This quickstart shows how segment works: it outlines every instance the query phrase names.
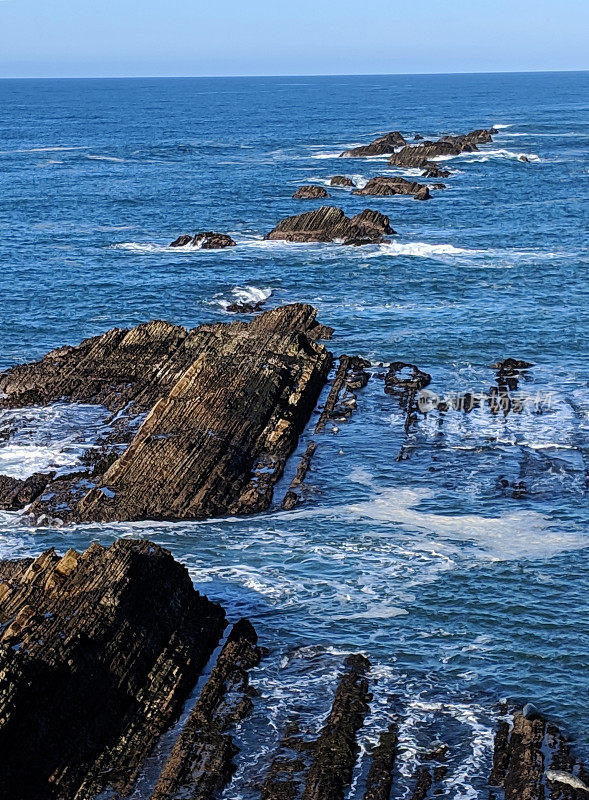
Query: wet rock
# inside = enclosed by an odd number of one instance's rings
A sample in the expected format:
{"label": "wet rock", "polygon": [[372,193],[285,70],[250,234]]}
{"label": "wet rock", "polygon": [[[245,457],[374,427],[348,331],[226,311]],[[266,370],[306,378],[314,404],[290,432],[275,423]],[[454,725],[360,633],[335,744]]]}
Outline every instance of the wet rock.
{"label": "wet rock", "polygon": [[463,135],[455,136],[444,136],[435,142],[424,140],[418,145],[407,145],[390,157],[389,163],[395,166],[410,168],[417,168],[425,170],[424,175],[428,177],[442,177],[442,173],[434,160],[443,157],[457,156],[464,152],[478,151],[478,144],[492,141],[491,132],[481,129]]}
{"label": "wet rock", "polygon": [[218,249],[235,246],[236,242],[228,235],[209,231],[198,233],[192,236],[188,235],[182,235],[170,244],[170,247],[192,247],[196,249]]}
{"label": "wet rock", "polygon": [[530,163],[530,158],[524,154],[519,154],[518,157],[518,161],[525,163]]}
{"label": "wet rock", "polygon": [[366,781],[366,788],[363,800],[389,800],[393,781],[392,774],[398,747],[398,726],[393,721],[386,730],[381,732],[378,743],[372,755],[371,763]]}
{"label": "wet rock", "polygon": [[19,510],[30,504],[42,494],[46,487],[55,476],[54,472],[48,473],[35,473],[24,480],[8,476],[0,475],[0,509],[7,510]]}
{"label": "wet rock", "polygon": [[237,301],[227,306],[225,310],[230,313],[248,314],[255,313],[263,310],[263,308],[267,301],[266,299],[262,300],[249,302],[243,302]]}
{"label": "wet rock", "polygon": [[519,359],[508,358],[493,364],[492,368],[503,374],[511,374],[532,368],[535,364]]}
{"label": "wet rock", "polygon": [[431,197],[428,187],[422,184],[406,180],[400,177],[378,176],[369,180],[363,188],[354,190],[353,194],[357,195],[384,196],[390,196],[399,194],[408,195],[413,195],[416,199],[425,200]]}
{"label": "wet rock", "polygon": [[493,766],[490,778],[490,785],[504,788],[504,800],[589,800],[585,769],[573,758],[570,744],[558,726],[550,722],[532,706],[526,706],[526,714],[519,712],[515,713],[511,729],[507,721],[501,721],[495,739]]}
{"label": "wet rock", "polygon": [[340,680],[330,713],[315,745],[313,761],[307,775],[302,800],[343,800],[345,787],[350,783],[359,749],[356,739],[357,732],[362,726],[369,707],[368,681],[365,676],[370,666],[368,660],[362,656],[357,655],[347,658],[346,669]]}
{"label": "wet rock", "polygon": [[422,766],[417,769],[415,776],[415,786],[413,794],[411,796],[411,800],[426,800],[426,799],[433,784],[433,778],[431,770],[428,767]]}
{"label": "wet rock", "polygon": [[340,175],[331,177],[330,182],[330,186],[345,187],[353,187],[357,184],[349,177]]}
{"label": "wet rock", "polygon": [[393,131],[375,139],[370,144],[357,147],[344,151],[340,157],[365,157],[392,154],[396,148],[401,147],[407,142],[399,131]]}
{"label": "wet rock", "polygon": [[306,185],[298,188],[293,195],[293,199],[313,199],[328,198],[329,194],[325,188],[321,186],[311,185]]}
{"label": "wet rock", "polygon": [[442,168],[433,163],[432,163],[427,166],[422,173],[422,177],[433,178],[445,178],[451,175],[450,171]]}
{"label": "wet rock", "polygon": [[415,365],[402,362],[392,362],[385,378],[385,391],[388,393],[398,389],[406,391],[417,391],[422,389],[429,385],[431,381],[431,376],[421,370]]}
{"label": "wet rock", "polygon": [[233,758],[237,751],[231,736],[232,725],[246,717],[253,705],[248,692],[248,671],[260,662],[261,652],[257,645],[257,635],[251,623],[245,618],[235,624],[204,687],[175,744],[151,796],[151,800],[209,800],[217,795],[229,781],[234,771]]}
{"label": "wet rock", "polygon": [[290,510],[299,504],[301,500],[302,490],[307,472],[310,468],[312,459],[316,451],[317,446],[315,442],[311,441],[307,447],[301,459],[295,475],[292,480],[288,490],[284,498],[282,505],[283,509]]}
{"label": "wet rock", "polygon": [[321,432],[328,420],[335,418],[346,417],[350,415],[355,405],[341,406],[348,399],[355,399],[354,391],[363,388],[368,382],[371,376],[365,369],[370,366],[370,362],[357,356],[341,355],[339,365],[322,412],[315,428],[315,433]]}
{"label": "wet rock", "polygon": [[419,134],[415,134],[414,139],[414,141],[421,141],[425,138],[423,136]]}
{"label": "wet rock", "polygon": [[294,800],[299,797],[305,771],[309,768],[314,744],[306,741],[302,738],[299,726],[296,721],[291,721],[286,727],[284,736],[273,758],[261,790],[261,800]]}
{"label": "wet rock", "polygon": [[279,223],[265,238],[271,240],[283,240],[291,242],[338,242],[356,245],[380,242],[384,240],[384,236],[395,233],[390,225],[388,217],[378,212],[367,209],[349,219],[339,207],[323,206],[317,210],[286,218]]}
{"label": "wet rock", "polygon": [[120,540],[106,549],[95,543],[83,554],[70,550],[61,558],[51,549],[21,569],[0,570],[0,624],[0,746],[3,766],[0,775],[0,796],[16,800],[90,800],[102,792],[128,795],[145,756],[178,713],[216,645],[226,622],[223,610],[195,591],[187,571],[167,551],[147,541]]}

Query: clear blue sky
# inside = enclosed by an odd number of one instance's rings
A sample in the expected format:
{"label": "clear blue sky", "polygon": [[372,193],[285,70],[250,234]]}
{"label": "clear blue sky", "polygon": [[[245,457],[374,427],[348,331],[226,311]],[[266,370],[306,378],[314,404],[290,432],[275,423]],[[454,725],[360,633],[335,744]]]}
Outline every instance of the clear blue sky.
{"label": "clear blue sky", "polygon": [[300,0],[294,3],[263,0],[23,0],[0,0],[0,77],[66,76],[251,75],[454,72],[585,69],[589,66],[589,0],[370,0]]}

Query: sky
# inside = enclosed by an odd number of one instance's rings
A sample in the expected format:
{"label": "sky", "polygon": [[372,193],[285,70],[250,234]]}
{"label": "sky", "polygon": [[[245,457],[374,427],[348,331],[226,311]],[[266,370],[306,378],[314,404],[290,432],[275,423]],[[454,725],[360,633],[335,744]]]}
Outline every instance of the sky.
{"label": "sky", "polygon": [[589,68],[589,0],[390,0],[299,0],[294,4],[277,0],[0,0],[0,77],[68,77],[359,74],[475,72],[545,70],[580,70]]}

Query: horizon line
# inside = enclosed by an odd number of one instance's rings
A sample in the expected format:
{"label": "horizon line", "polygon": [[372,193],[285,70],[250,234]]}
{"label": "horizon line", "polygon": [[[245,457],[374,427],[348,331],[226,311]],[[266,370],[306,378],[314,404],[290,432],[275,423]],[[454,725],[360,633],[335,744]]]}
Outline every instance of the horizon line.
{"label": "horizon line", "polygon": [[437,72],[402,72],[380,73],[367,72],[347,73],[317,73],[245,74],[219,74],[179,75],[171,74],[167,75],[137,74],[107,75],[36,75],[8,76],[0,75],[0,80],[121,80],[130,79],[134,80],[149,79],[161,80],[170,79],[216,79],[249,78],[310,78],[333,77],[381,77],[414,76],[481,75],[520,74],[551,74],[582,73],[589,72],[589,67],[577,69],[531,69],[513,70],[509,69]]}

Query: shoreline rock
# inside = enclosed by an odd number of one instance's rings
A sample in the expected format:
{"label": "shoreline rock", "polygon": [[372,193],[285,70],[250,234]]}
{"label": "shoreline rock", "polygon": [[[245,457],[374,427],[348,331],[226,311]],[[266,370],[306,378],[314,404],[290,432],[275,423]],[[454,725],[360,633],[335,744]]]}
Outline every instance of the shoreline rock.
{"label": "shoreline rock", "polygon": [[353,187],[357,184],[350,178],[346,176],[338,175],[330,177],[330,185],[338,187]]}
{"label": "shoreline rock", "polygon": [[446,177],[450,173],[438,165],[435,160],[441,157],[456,156],[466,152],[473,152],[478,151],[478,145],[492,141],[492,134],[497,132],[493,129],[479,129],[466,134],[455,136],[444,136],[436,141],[424,140],[416,145],[407,145],[400,150],[392,154],[388,163],[394,166],[409,168],[416,168],[424,170],[423,175],[427,177]]}
{"label": "shoreline rock", "polygon": [[417,200],[426,200],[431,198],[429,186],[415,182],[409,181],[401,177],[377,176],[369,180],[364,187],[355,189],[351,194],[362,196],[387,196],[400,195],[411,195]]}
{"label": "shoreline rock", "polygon": [[383,242],[385,236],[396,233],[391,227],[388,217],[378,212],[367,209],[351,218],[347,217],[341,208],[330,206],[323,206],[319,209],[283,219],[264,238],[268,240],[282,240],[292,242],[338,242],[349,245],[358,245]]}
{"label": "shoreline rock", "polygon": [[350,158],[354,158],[375,156],[392,154],[398,147],[402,147],[406,144],[406,140],[399,131],[393,131],[377,138],[367,145],[363,145],[349,149],[341,153],[339,157]]}
{"label": "shoreline rock", "polygon": [[305,185],[300,187],[299,187],[293,195],[293,199],[317,199],[328,198],[330,196],[325,188],[317,185]]}
{"label": "shoreline rock", "polygon": [[181,235],[168,246],[173,248],[180,247],[191,247],[195,249],[220,249],[228,247],[236,246],[236,243],[229,235],[210,231],[194,234],[196,235]]}

